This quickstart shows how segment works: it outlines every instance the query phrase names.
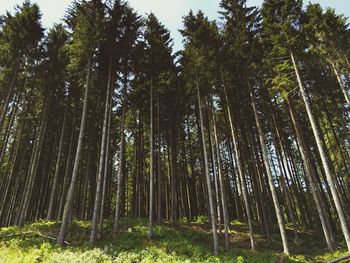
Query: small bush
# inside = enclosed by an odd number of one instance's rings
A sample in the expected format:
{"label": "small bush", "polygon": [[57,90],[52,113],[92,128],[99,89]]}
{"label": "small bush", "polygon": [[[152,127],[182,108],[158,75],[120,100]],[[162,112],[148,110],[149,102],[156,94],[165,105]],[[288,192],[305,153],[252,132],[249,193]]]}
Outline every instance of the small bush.
{"label": "small bush", "polygon": [[204,224],[209,222],[208,217],[204,215],[198,215],[193,222],[195,224]]}

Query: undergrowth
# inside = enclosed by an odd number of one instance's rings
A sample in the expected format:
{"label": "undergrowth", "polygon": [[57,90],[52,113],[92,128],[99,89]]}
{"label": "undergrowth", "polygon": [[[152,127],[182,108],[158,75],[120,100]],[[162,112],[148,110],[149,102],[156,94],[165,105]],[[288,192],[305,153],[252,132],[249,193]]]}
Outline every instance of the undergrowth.
{"label": "undergrowth", "polygon": [[[183,262],[187,263],[196,262],[211,263],[218,262],[249,262],[253,263],[276,262],[325,262],[346,254],[345,246],[334,253],[327,253],[321,237],[316,239],[313,233],[300,233],[302,243],[299,245],[291,244],[291,250],[294,255],[289,257],[281,255],[282,246],[279,239],[278,232],[268,241],[258,234],[256,236],[257,250],[252,252],[249,248],[249,238],[246,225],[238,221],[231,222],[230,231],[230,249],[225,251],[222,236],[220,246],[220,256],[216,257],[212,255],[212,241],[208,223],[204,217],[200,217],[193,224],[182,220],[182,224],[173,228],[166,223],[155,226],[153,239],[148,238],[147,219],[121,219],[120,230],[115,237],[110,234],[112,229],[112,221],[105,221],[103,236],[93,245],[89,244],[90,223],[83,221],[74,221],[69,227],[66,238],[69,245],[62,247],[57,246],[54,239],[57,235],[60,226],[58,222],[41,221],[30,224],[22,228],[14,227],[0,228],[0,263],[24,262],[73,263],[105,262],[122,263],[170,263]],[[292,241],[293,234],[290,230],[290,240]]]}

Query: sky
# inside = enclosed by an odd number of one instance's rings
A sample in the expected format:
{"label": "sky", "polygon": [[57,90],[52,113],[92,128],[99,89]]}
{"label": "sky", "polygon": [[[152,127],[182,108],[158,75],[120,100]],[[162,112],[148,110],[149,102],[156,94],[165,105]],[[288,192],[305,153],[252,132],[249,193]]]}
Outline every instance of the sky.
{"label": "sky", "polygon": [[[191,9],[195,12],[201,9],[211,20],[218,19],[219,4],[220,0],[129,0],[130,4],[138,13],[143,15],[148,13],[153,12],[166,27],[170,30],[172,38],[174,39],[174,51],[178,50],[182,48],[182,38],[178,30],[178,29],[182,28],[182,17]],[[32,0],[32,2],[38,3],[43,15],[42,20],[44,28],[50,28],[55,23],[59,23],[71,1],[72,0]],[[320,3],[322,7],[331,7],[335,9],[337,13],[350,17],[350,0],[311,0],[312,3]],[[22,1],[10,0],[0,0],[0,14],[4,14],[7,10],[12,12],[15,5],[22,3]],[[247,6],[260,6],[263,1],[261,0],[247,0]],[[304,0],[304,3],[308,3],[308,0]]]}

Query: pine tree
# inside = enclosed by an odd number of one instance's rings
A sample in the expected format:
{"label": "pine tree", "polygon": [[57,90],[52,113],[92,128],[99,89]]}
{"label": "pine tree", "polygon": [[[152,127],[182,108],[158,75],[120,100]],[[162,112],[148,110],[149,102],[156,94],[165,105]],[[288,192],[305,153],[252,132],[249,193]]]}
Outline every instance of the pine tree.
{"label": "pine tree", "polygon": [[68,23],[73,27],[74,31],[71,44],[70,49],[74,58],[72,67],[79,66],[83,63],[86,63],[86,77],[85,86],[83,107],[78,140],[70,186],[67,193],[67,197],[65,202],[60,232],[57,239],[57,245],[63,245],[67,227],[72,208],[73,201],[77,178],[78,174],[77,174],[81,156],[81,152],[86,123],[87,107],[91,82],[91,73],[93,69],[93,65],[94,53],[98,43],[102,17],[104,13],[103,7],[99,1],[93,1],[80,4],[76,4],[71,12],[72,16],[67,19],[69,19]]}

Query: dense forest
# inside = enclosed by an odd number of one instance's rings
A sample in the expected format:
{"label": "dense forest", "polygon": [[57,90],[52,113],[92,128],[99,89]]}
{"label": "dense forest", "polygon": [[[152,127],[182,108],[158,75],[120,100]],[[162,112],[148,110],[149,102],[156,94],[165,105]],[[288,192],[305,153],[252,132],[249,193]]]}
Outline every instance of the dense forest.
{"label": "dense forest", "polygon": [[[183,50],[175,52],[169,30],[152,13],[142,17],[125,1],[80,0],[72,2],[61,23],[47,30],[42,27],[40,7],[27,1],[0,17],[0,226],[20,226],[43,219],[60,222],[56,243],[61,247],[70,240],[66,238],[69,225],[76,219],[90,221],[90,240],[92,244],[110,234],[117,238],[123,218],[148,218],[148,239],[156,238],[154,227],[166,222],[173,227],[206,215],[210,224],[214,256],[219,253],[219,244],[230,248],[230,221],[239,220],[248,225],[250,249],[256,249],[256,235],[263,235],[268,243],[274,233],[278,232],[282,251],[287,255],[291,253],[290,244],[300,244],[300,231],[312,231],[317,239],[322,237],[324,246],[331,252],[342,246],[350,251],[350,98],[348,89],[350,81],[350,31],[346,18],[331,9],[322,9],[319,4],[303,4],[302,0],[265,0],[261,7],[248,7],[245,0],[220,0],[218,21],[210,21],[203,12],[190,12],[183,16]],[[113,220],[113,227],[107,231],[104,222],[108,219]]]}

